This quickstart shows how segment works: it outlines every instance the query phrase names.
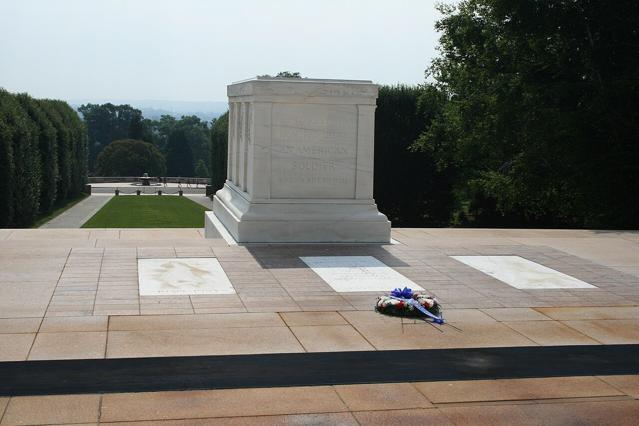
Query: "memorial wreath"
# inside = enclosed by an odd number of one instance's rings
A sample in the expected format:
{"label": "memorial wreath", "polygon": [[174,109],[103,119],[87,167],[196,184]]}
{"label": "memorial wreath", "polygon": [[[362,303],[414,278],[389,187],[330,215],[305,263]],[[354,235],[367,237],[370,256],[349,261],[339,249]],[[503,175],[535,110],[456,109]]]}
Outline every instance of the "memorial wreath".
{"label": "memorial wreath", "polygon": [[441,313],[441,306],[435,298],[418,293],[414,293],[410,288],[405,287],[404,289],[397,288],[391,291],[390,295],[379,297],[376,304],[376,310],[383,314],[396,316],[419,317],[428,317],[434,322],[440,324],[444,323]]}

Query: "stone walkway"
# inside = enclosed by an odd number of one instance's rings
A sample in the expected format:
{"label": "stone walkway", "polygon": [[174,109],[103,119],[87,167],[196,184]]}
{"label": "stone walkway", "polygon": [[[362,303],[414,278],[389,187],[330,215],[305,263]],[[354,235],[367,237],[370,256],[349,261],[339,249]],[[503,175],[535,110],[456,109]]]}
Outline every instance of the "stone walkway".
{"label": "stone walkway", "polygon": [[99,195],[92,195],[83,200],[61,214],[41,226],[40,228],[79,228],[88,220],[110,200],[113,195],[105,194],[101,194]]}
{"label": "stone walkway", "polygon": [[[37,230],[0,230],[0,361],[107,358],[332,351],[617,344],[639,344],[639,233],[633,232],[546,230],[392,229],[397,245],[270,245],[228,246],[223,239],[203,239],[203,229],[41,229]],[[634,424],[639,412],[639,376],[590,377],[324,386],[308,388],[242,389],[91,395],[0,398],[0,424],[104,423],[131,421],[158,421],[150,424],[411,424],[562,424],[578,422],[600,424]],[[371,310],[379,292],[338,293],[302,261],[299,256],[353,255],[375,257],[440,299],[449,325],[438,330],[422,322],[379,315]],[[229,295],[139,296],[137,268],[138,258],[216,257],[237,292]],[[590,283],[597,288],[555,289],[517,289],[452,258],[458,255],[517,255]]]}
{"label": "stone walkway", "polygon": [[187,195],[185,194],[186,197],[211,210],[213,209],[213,202],[210,198],[205,195],[190,195],[192,194]]}
{"label": "stone walkway", "polygon": [[0,398],[0,416],[5,410],[1,425],[38,424],[145,425],[149,426],[188,425],[470,425],[635,425],[639,411],[639,376],[586,377],[442,382],[427,382],[279,388],[207,390],[172,392],[157,392],[47,396]]}

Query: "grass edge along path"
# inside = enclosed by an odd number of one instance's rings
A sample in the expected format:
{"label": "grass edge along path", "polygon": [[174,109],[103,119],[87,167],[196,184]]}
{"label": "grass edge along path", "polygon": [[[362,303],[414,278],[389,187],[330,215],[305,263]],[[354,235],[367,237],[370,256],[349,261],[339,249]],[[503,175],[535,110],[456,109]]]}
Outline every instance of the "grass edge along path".
{"label": "grass edge along path", "polygon": [[80,202],[84,200],[90,196],[89,194],[83,193],[75,197],[66,199],[65,199],[55,203],[52,211],[43,215],[38,215],[33,223],[29,228],[38,228],[43,225],[47,223],[71,208]]}
{"label": "grass edge along path", "polygon": [[175,196],[162,196],[150,195],[144,196],[128,195],[126,196],[115,196],[108,202],[86,222],[82,226],[82,228],[204,228],[204,212],[209,209],[185,197]]}

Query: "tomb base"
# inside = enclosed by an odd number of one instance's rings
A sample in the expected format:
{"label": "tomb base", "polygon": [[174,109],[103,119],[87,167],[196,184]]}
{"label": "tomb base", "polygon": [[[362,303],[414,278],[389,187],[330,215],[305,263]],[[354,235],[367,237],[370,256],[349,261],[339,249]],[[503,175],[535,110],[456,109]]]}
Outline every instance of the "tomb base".
{"label": "tomb base", "polygon": [[379,212],[375,204],[365,200],[316,200],[301,202],[297,200],[269,200],[265,202],[248,201],[232,185],[227,183],[224,188],[217,192],[213,200],[213,211],[206,213],[206,237],[215,235],[214,215],[238,243],[244,243],[380,243],[389,243],[391,225],[386,216]]}

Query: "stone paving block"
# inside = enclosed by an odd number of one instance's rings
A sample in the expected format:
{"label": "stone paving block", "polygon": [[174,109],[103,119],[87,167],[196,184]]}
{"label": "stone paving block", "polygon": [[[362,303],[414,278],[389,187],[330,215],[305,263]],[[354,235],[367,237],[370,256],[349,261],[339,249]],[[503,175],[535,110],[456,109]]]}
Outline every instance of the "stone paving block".
{"label": "stone paving block", "polygon": [[0,361],[21,361],[26,360],[28,354],[35,337],[35,333],[23,333],[19,334],[0,334]]}
{"label": "stone paving block", "polygon": [[315,325],[313,326],[292,326],[290,328],[307,352],[358,351],[375,350],[351,325]]}
{"label": "stone paving block", "polygon": [[633,320],[593,320],[571,321],[563,321],[566,325],[604,344],[614,344],[639,343],[639,319]]}
{"label": "stone paving block", "polygon": [[286,312],[281,314],[281,316],[288,326],[300,326],[323,325],[348,325],[347,321],[337,312],[328,311],[324,312],[319,312]]}
{"label": "stone paving block", "polygon": [[195,310],[190,307],[176,307],[145,307],[143,304],[140,308],[140,315],[146,315],[144,316],[153,315],[173,315],[194,314]]}
{"label": "stone paving block", "polygon": [[121,316],[110,318],[109,331],[115,331],[158,330],[182,330],[205,329],[218,329],[222,330],[232,328],[284,327],[286,325],[276,313],[242,313],[240,314],[219,314],[197,315],[179,315],[169,316],[163,315],[139,317],[141,316]]}
{"label": "stone paving block", "polygon": [[[535,346],[534,342],[500,323],[455,323],[455,328],[446,325],[442,326],[432,325],[424,322],[413,324],[402,324],[400,319],[400,323],[365,323],[355,324],[355,328],[372,344],[379,350],[410,349],[427,349],[465,347],[490,347],[513,346]],[[342,314],[350,320],[347,311]]]}
{"label": "stone paving block", "polygon": [[[463,322],[473,322],[492,323],[496,320],[485,313],[477,309],[456,309],[446,309],[443,311],[445,320],[452,323]],[[415,322],[416,320],[405,318],[403,322]]]}
{"label": "stone paving block", "polygon": [[420,382],[414,384],[430,401],[436,404],[449,403],[500,401],[529,400],[567,398],[622,396],[623,393],[596,377],[560,377],[556,378],[512,379],[439,382]]}
{"label": "stone paving block", "polygon": [[72,317],[87,316],[91,316],[93,315],[93,311],[89,309],[90,310],[72,311],[64,311],[52,312],[48,311],[46,314],[45,318],[64,317]]}
{"label": "stone paving block", "polygon": [[140,311],[139,306],[135,305],[100,305],[96,304],[94,308],[93,315],[105,315],[109,316],[124,315],[139,315]]}
{"label": "stone paving block", "polygon": [[533,321],[548,320],[552,319],[535,310],[528,308],[491,308],[481,310],[498,321]]}
{"label": "stone paving block", "polygon": [[437,426],[453,426],[453,423],[438,409],[431,408],[429,409],[409,409],[397,410],[371,411],[362,411],[353,413],[359,424],[363,426],[384,425],[421,426],[426,426],[430,425]]}
{"label": "stone paving block", "polygon": [[618,375],[614,376],[599,376],[599,378],[609,384],[623,392],[635,398],[639,399],[639,375]]}
{"label": "stone paving block", "polygon": [[43,321],[39,331],[42,333],[63,332],[90,332],[107,331],[108,316],[82,316],[80,317],[46,317]]}
{"label": "stone paving block", "polygon": [[231,307],[200,307],[196,306],[193,311],[197,314],[226,313],[236,313],[247,312],[243,306]]}
{"label": "stone paving block", "polygon": [[409,383],[390,383],[386,384],[337,385],[339,386],[333,386],[344,402],[351,411],[380,410],[388,410],[432,407],[431,403]]}
{"label": "stone paving block", "polygon": [[443,407],[436,409],[441,413],[453,424],[458,425],[506,426],[519,425],[549,425],[551,422],[545,422],[544,418],[533,418],[523,409],[524,405],[482,405],[478,406],[461,406]]}
{"label": "stone paving block", "polygon": [[540,308],[535,309],[548,317],[558,320],[582,320],[611,319],[639,319],[639,306],[623,307],[616,307],[612,306],[600,307],[582,306],[578,307]]}
{"label": "stone paving block", "polygon": [[29,356],[29,360],[70,359],[87,359],[104,358],[105,354],[107,332],[65,332],[63,333],[38,333]]}
{"label": "stone paving block", "polygon": [[89,238],[90,230],[86,229],[15,229],[12,233],[9,239],[11,240],[48,239],[56,240],[61,239],[83,239],[87,240]]}
{"label": "stone paving block", "polygon": [[120,239],[125,240],[155,240],[186,239],[202,239],[201,235],[198,233],[197,229],[193,228],[169,229],[122,229],[120,232]]}
{"label": "stone paving block", "polygon": [[100,399],[100,395],[60,395],[58,396],[38,396],[16,397],[11,398],[2,421],[1,426],[18,425],[51,424],[72,424],[88,422],[97,424]]}
{"label": "stone paving block", "polygon": [[583,334],[557,321],[515,321],[513,322],[504,322],[504,324],[520,333],[538,344],[546,346],[555,345],[595,345],[600,343],[590,338]]}
{"label": "stone paving block", "polygon": [[6,407],[8,404],[10,398],[8,397],[0,397],[0,420],[2,420]]}
{"label": "stone paving block", "polygon": [[0,317],[7,318],[40,317],[44,316],[48,304],[56,284],[44,284],[8,283],[0,281]]}
{"label": "stone paving block", "polygon": [[[252,425],[269,426],[292,425],[312,425],[343,426],[358,426],[358,423],[351,413],[321,413],[317,414],[303,414],[281,415],[258,416],[246,417],[229,417],[198,419],[172,420],[138,421],[134,423],[137,426],[239,426]],[[108,422],[101,422],[100,425],[109,426],[124,426],[121,422],[112,423]]]}
{"label": "stone paving block", "polygon": [[349,411],[332,388],[320,386],[309,388],[234,389],[228,390],[142,393],[128,394],[108,394],[103,397],[101,412],[103,422],[166,419],[204,418],[209,417],[237,417],[244,416],[344,412]]}
{"label": "stone paving block", "polygon": [[0,334],[25,333],[33,333],[37,332],[40,326],[42,319],[40,318],[8,318],[6,319],[0,319]]}
{"label": "stone paving block", "polygon": [[600,401],[572,403],[534,404],[520,406],[522,411],[530,418],[532,422],[538,422],[548,426],[557,425],[577,424],[590,425],[635,425],[639,416],[639,401],[635,400],[625,400],[623,401]]}
{"label": "stone paving block", "polygon": [[241,354],[303,352],[303,349],[289,329],[285,327],[256,327],[254,328],[239,328],[230,330],[218,328],[209,329],[173,330],[117,331],[110,331],[108,339],[107,358],[172,356],[219,355]]}

